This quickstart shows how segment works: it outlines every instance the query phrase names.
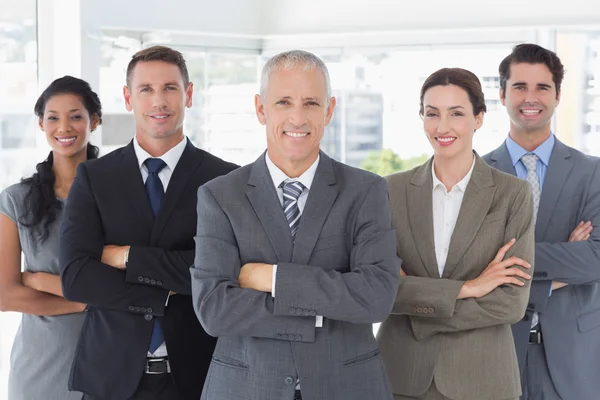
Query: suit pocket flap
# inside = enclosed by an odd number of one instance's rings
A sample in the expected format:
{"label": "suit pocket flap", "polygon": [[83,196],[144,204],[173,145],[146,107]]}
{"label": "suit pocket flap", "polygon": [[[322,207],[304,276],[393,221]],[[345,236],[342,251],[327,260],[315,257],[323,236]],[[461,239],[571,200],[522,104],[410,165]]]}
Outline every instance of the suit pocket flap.
{"label": "suit pocket flap", "polygon": [[507,214],[507,208],[503,208],[503,209],[498,210],[491,213],[485,216],[484,220],[482,221],[482,225],[485,224],[494,222],[500,220],[505,219]]}
{"label": "suit pocket flap", "polygon": [[577,321],[578,327],[580,332],[583,332],[591,330],[600,326],[600,309],[598,309],[579,316],[577,317]]}
{"label": "suit pocket flap", "polygon": [[376,358],[380,355],[380,351],[381,350],[377,349],[370,352],[366,353],[346,361],[343,365],[344,367],[353,366],[359,364],[361,364]]}

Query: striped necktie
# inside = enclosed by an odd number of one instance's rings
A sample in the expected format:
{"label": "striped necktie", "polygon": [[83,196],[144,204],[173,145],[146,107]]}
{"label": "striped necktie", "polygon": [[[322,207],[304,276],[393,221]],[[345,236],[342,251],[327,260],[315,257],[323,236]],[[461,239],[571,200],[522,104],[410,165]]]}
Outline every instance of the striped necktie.
{"label": "striped necktie", "polygon": [[298,205],[298,200],[300,196],[305,188],[300,182],[294,181],[284,182],[281,184],[283,191],[283,209],[291,232],[292,238],[294,238],[298,229],[301,215]]}

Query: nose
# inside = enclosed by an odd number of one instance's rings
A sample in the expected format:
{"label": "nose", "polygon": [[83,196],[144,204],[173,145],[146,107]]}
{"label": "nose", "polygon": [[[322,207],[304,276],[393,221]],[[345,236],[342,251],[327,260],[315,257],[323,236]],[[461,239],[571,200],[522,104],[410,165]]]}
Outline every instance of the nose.
{"label": "nose", "polygon": [[537,94],[538,93],[534,90],[528,90],[526,94],[525,101],[528,103],[537,103],[539,100]]}
{"label": "nose", "polygon": [[300,106],[294,107],[290,110],[289,118],[289,122],[294,125],[298,127],[299,127],[305,124],[307,120],[305,108],[301,105]]}
{"label": "nose", "polygon": [[161,92],[163,91],[155,91],[155,92],[152,98],[152,104],[154,108],[158,108],[160,109],[166,106],[167,102],[166,100],[166,96]]}
{"label": "nose", "polygon": [[71,121],[67,118],[62,118],[59,127],[59,132],[63,133],[65,132],[69,132],[71,127],[70,122]]}
{"label": "nose", "polygon": [[448,118],[444,116],[440,116],[439,122],[436,129],[437,133],[441,134],[445,134],[449,132],[450,130],[450,124]]}

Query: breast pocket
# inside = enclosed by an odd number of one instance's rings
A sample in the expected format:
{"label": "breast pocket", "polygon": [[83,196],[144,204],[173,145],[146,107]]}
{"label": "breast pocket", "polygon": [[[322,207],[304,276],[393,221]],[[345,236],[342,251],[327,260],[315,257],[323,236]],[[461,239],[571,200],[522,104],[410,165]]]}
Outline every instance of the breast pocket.
{"label": "breast pocket", "polygon": [[489,224],[499,221],[505,221],[506,219],[507,214],[507,210],[505,207],[504,209],[498,210],[486,215],[482,223],[482,225]]}

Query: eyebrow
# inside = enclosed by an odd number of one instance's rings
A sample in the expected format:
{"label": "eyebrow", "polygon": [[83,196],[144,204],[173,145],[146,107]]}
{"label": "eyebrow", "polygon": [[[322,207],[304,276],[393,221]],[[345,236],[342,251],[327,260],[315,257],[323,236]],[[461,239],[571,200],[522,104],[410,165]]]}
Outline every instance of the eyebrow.
{"label": "eyebrow", "polygon": [[[320,99],[317,97],[305,97],[307,98],[302,98],[302,101],[312,100],[315,101],[320,102]],[[277,102],[278,101],[281,100],[293,100],[292,96],[285,96],[278,98]]]}
{"label": "eyebrow", "polygon": [[[179,87],[181,86],[178,82],[174,81],[170,81],[162,84],[162,86],[175,86]],[[153,85],[149,83],[142,83],[138,85],[137,84],[137,88],[150,87],[154,86]]]}
{"label": "eyebrow", "polygon": [[[464,109],[464,107],[460,105],[456,105],[448,108],[448,110],[463,109]],[[438,108],[430,105],[426,105],[426,108],[429,108],[440,111],[439,110]]]}
{"label": "eyebrow", "polygon": [[[549,89],[553,87],[552,86],[548,84],[543,83],[539,83],[535,85],[538,87],[545,88]],[[512,84],[512,87],[519,86],[527,86],[527,83],[525,82],[516,82]]]}
{"label": "eyebrow", "polygon": [[[58,113],[58,111],[52,110],[47,110],[46,113]],[[80,109],[78,108],[74,108],[76,109],[72,109],[68,112],[73,112],[80,111]]]}

